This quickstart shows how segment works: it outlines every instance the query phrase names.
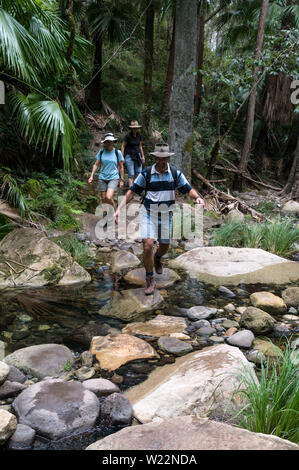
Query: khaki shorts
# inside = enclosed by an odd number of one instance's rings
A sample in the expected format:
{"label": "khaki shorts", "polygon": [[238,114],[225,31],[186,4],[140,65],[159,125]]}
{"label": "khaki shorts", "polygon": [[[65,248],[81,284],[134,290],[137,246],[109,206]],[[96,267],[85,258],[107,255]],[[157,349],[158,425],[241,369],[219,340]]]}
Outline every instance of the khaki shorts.
{"label": "khaki shorts", "polygon": [[108,188],[109,189],[113,189],[113,190],[117,189],[119,183],[119,179],[107,180],[105,180],[99,179],[98,186],[98,190],[102,192],[106,192]]}

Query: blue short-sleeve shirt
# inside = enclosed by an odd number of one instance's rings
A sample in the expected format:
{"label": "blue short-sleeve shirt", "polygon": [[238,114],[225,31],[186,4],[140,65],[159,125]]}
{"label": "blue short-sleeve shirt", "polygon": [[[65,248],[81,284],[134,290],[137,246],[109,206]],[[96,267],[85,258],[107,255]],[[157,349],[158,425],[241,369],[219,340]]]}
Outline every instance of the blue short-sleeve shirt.
{"label": "blue short-sleeve shirt", "polygon": [[119,179],[118,162],[124,161],[121,151],[117,150],[118,156],[118,161],[116,157],[115,150],[115,149],[109,152],[106,150],[104,150],[100,158],[101,149],[96,156],[97,160],[102,162],[102,163],[99,175],[99,179],[107,181],[115,179]]}

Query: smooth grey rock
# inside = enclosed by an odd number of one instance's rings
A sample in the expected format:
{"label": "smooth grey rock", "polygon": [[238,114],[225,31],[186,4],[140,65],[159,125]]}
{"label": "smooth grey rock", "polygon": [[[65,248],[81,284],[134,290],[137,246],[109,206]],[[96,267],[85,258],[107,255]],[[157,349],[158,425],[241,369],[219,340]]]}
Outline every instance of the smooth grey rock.
{"label": "smooth grey rock", "polygon": [[236,296],[231,290],[224,286],[220,286],[218,289],[218,290],[222,296],[230,298],[232,298]]}
{"label": "smooth grey rock", "polygon": [[52,439],[57,439],[67,434],[77,431],[82,431],[93,427],[99,414],[99,404],[98,399],[95,394],[84,388],[82,384],[78,382],[66,382],[59,379],[50,379],[32,385],[21,393],[13,402],[13,407],[17,415],[20,424],[25,424],[33,428],[39,435]]}
{"label": "smooth grey rock", "polygon": [[211,336],[209,337],[209,341],[210,341],[215,344],[219,344],[224,343],[224,338],[220,336]]}
{"label": "smooth grey rock", "polygon": [[237,321],[231,320],[226,319],[222,324],[223,327],[227,329],[232,328],[232,327],[239,328],[239,323]]}
{"label": "smooth grey rock", "polygon": [[38,345],[20,349],[9,355],[4,358],[4,362],[9,365],[13,365],[25,373],[39,378],[43,378],[47,376],[55,376],[64,371],[64,367],[69,364],[73,365],[74,359],[71,351],[65,346],[58,344],[41,344],[43,345]]}
{"label": "smooth grey rock", "polygon": [[8,445],[10,450],[16,450],[29,449],[33,443],[35,438],[36,433],[35,430],[30,427],[26,425],[20,424],[18,424],[15,432],[14,433],[11,437]]}
{"label": "smooth grey rock", "polygon": [[299,287],[295,286],[293,287],[289,287],[285,289],[282,293],[282,298],[288,307],[299,307]]}
{"label": "smooth grey rock", "polygon": [[251,330],[243,330],[234,334],[226,339],[227,343],[233,346],[235,346],[245,348],[249,348],[251,347],[255,337]]}
{"label": "smooth grey rock", "polygon": [[196,332],[197,335],[200,336],[210,336],[216,333],[216,329],[211,327],[200,327]]}
{"label": "smooth grey rock", "polygon": [[173,354],[177,356],[181,356],[190,352],[194,350],[193,349],[191,345],[185,342],[173,337],[165,336],[163,336],[159,338],[158,342],[158,346],[164,351],[168,353]]}
{"label": "smooth grey rock", "polygon": [[266,361],[266,357],[262,352],[257,350],[251,349],[251,350],[246,352],[246,357],[248,361],[255,363],[259,365],[264,364]]}
{"label": "smooth grey rock", "polygon": [[16,396],[19,393],[23,390],[26,389],[26,386],[18,382],[13,382],[6,380],[0,387],[0,399],[3,399]]}
{"label": "smooth grey rock", "polygon": [[292,333],[290,329],[282,325],[274,325],[274,329],[273,331],[274,335],[276,338],[285,337],[290,337]]}
{"label": "smooth grey rock", "polygon": [[189,308],[187,314],[189,319],[192,320],[200,320],[207,319],[211,318],[215,316],[217,312],[217,309],[203,306],[196,306]]}
{"label": "smooth grey rock", "polygon": [[207,320],[198,320],[189,325],[186,329],[188,331],[193,332],[199,329],[199,328],[206,327],[210,327],[211,325],[209,321]]}
{"label": "smooth grey rock", "polygon": [[12,365],[10,365],[10,370],[8,375],[7,378],[10,382],[15,382],[24,383],[26,379],[26,376],[17,368]]}
{"label": "smooth grey rock", "polygon": [[118,386],[110,381],[106,379],[100,378],[95,378],[97,379],[92,379],[84,381],[83,383],[83,387],[91,391],[97,396],[99,397],[111,395],[113,393],[120,393],[120,390]]}
{"label": "smooth grey rock", "polygon": [[235,306],[231,303],[229,304],[228,304],[223,307],[225,311],[229,312],[231,313],[235,311]]}
{"label": "smooth grey rock", "polygon": [[106,398],[101,408],[101,419],[103,419],[105,423],[110,424],[108,425],[128,424],[131,422],[133,414],[132,406],[129,400],[123,395],[119,393],[113,393]]}
{"label": "smooth grey rock", "polygon": [[177,451],[192,450],[201,451],[254,450],[272,450],[276,451],[283,450],[298,450],[299,446],[289,441],[267,434],[256,433],[224,423],[193,416],[177,416],[166,419],[160,419],[143,425],[127,427],[88,446],[86,450],[109,451],[140,450],[148,449],[156,452],[160,450],[170,451],[171,450]]}

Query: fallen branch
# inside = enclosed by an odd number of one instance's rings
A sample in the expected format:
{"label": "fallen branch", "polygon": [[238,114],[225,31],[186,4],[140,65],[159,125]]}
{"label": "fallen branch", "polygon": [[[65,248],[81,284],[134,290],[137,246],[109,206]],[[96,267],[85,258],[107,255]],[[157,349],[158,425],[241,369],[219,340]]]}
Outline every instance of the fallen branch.
{"label": "fallen branch", "polygon": [[[245,174],[242,174],[242,176],[255,184],[263,186],[276,191],[281,191],[281,188],[278,188],[262,182],[263,181],[257,181],[253,179],[249,176]],[[224,167],[217,165],[216,164],[215,169],[219,169],[219,170],[231,172],[238,173],[240,174],[240,170],[237,170]]]}
{"label": "fallen branch", "polygon": [[245,203],[239,199],[224,192],[219,190],[215,187],[205,178],[197,171],[193,170],[194,175],[199,179],[210,189],[216,194],[218,198],[222,200],[227,201],[237,202],[241,209],[242,208],[247,212],[248,212],[255,218],[263,219],[265,216],[259,212],[251,208]]}

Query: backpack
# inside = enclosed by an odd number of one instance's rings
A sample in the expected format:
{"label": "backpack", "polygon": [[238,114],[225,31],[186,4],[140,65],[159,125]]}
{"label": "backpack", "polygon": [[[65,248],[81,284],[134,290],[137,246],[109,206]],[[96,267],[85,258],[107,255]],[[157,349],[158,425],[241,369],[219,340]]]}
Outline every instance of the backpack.
{"label": "backpack", "polygon": [[[149,187],[151,176],[151,172],[152,166],[150,166],[145,169],[146,173],[145,178],[146,186],[144,192],[144,194],[141,199],[141,203],[143,203],[145,199],[147,191],[148,186]],[[172,175],[175,185],[175,189],[177,186],[178,178],[177,171],[177,167],[173,165],[169,164],[169,165]]]}
{"label": "backpack", "polygon": [[[115,150],[115,155],[117,159],[118,167],[118,171],[120,177],[121,175],[120,176],[120,171],[119,158],[118,151],[115,147],[114,152]],[[101,162],[102,157],[104,150],[104,149],[100,150],[99,159],[100,164]]]}

